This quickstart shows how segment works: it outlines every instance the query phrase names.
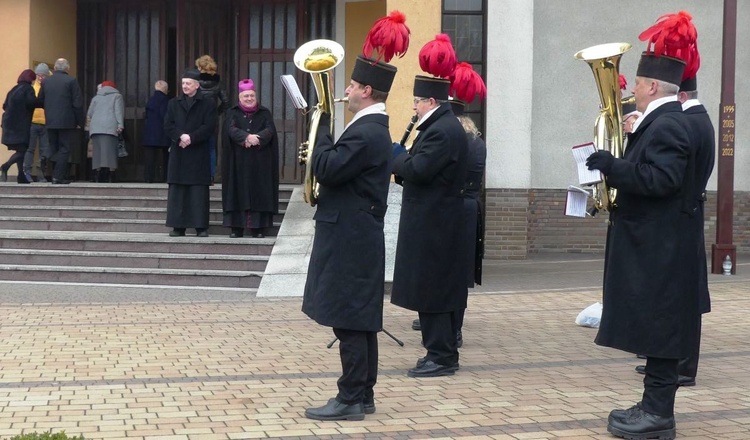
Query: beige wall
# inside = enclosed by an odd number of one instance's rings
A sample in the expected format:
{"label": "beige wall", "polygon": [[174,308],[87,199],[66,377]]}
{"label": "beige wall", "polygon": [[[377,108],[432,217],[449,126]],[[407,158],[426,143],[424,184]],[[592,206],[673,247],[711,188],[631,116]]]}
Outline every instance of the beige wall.
{"label": "beige wall", "polygon": [[[415,75],[423,73],[419,67],[418,54],[422,46],[435,37],[440,32],[442,0],[372,0],[372,1],[348,1],[345,6],[346,28],[345,44],[346,56],[346,75],[345,84],[348,84],[354,61],[361,52],[363,42],[374,21],[395,10],[403,12],[406,17],[406,25],[411,29],[410,45],[406,55],[402,58],[393,58],[390,63],[397,67],[398,71],[387,101],[387,110],[390,116],[390,128],[392,140],[399,141],[413,114],[413,83]],[[337,96],[343,96],[343,91],[337,92]],[[347,122],[353,115],[346,115]]]}
{"label": "beige wall", "polygon": [[[76,0],[0,0],[0,21],[3,27],[3,43],[0,47],[0,59],[4,60],[4,68],[0,70],[0,99],[4,100],[7,93],[17,82],[18,75],[25,69],[33,68],[35,60],[53,63],[58,57],[65,57],[71,62],[71,73],[75,76],[76,54]],[[0,161],[4,162],[11,154],[3,146],[0,150]],[[15,167],[9,171],[11,175],[15,175]]]}

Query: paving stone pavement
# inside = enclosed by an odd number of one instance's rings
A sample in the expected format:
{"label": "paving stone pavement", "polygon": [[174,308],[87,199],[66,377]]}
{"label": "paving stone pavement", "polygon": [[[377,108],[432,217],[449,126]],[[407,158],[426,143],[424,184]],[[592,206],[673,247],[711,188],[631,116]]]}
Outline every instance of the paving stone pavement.
{"label": "paving stone pavement", "polygon": [[[640,362],[630,354],[594,345],[595,329],[577,327],[573,321],[582,308],[600,299],[601,261],[594,257],[550,258],[535,261],[487,263],[484,286],[471,293],[465,323],[460,372],[449,378],[410,379],[404,374],[423,353],[419,333],[409,329],[415,314],[386,303],[384,317],[386,328],[406,344],[402,348],[384,334],[380,335],[380,371],[376,394],[377,412],[360,422],[317,422],[303,417],[305,407],[320,405],[335,394],[340,367],[337,348],[326,349],[333,336],[331,330],[317,325],[300,312],[300,298],[256,298],[237,291],[196,291],[127,287],[75,286],[0,282],[0,439],[25,432],[52,430],[93,439],[242,439],[257,438],[342,439],[347,438],[398,439],[454,438],[459,439],[609,439],[606,429],[608,411],[631,406],[642,393],[642,377],[632,370]],[[746,339],[750,331],[750,285],[747,274],[730,277],[711,275],[713,311],[704,317],[702,353],[697,387],[679,389],[676,406],[679,439],[750,439],[750,348]],[[749,272],[746,264],[738,271]]]}

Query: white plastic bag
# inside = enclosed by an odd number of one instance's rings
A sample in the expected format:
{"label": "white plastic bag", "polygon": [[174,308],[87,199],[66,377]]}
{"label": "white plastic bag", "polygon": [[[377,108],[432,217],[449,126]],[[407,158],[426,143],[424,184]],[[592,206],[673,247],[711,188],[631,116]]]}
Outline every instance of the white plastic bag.
{"label": "white plastic bag", "polygon": [[602,303],[597,302],[592,304],[579,313],[575,321],[576,324],[580,326],[595,328],[598,328],[600,323],[602,312]]}

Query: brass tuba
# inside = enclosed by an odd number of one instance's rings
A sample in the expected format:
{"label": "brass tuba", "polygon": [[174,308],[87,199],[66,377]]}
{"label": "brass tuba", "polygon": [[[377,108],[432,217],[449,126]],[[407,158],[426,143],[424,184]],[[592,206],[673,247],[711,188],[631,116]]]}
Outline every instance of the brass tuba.
{"label": "brass tuba", "polygon": [[[622,125],[622,109],[623,101],[619,84],[619,65],[622,54],[629,50],[632,46],[627,43],[610,43],[593,46],[582,50],[574,54],[574,58],[586,61],[590,66],[594,75],[601,102],[600,113],[595,122],[594,141],[596,148],[600,150],[607,150],[616,158],[622,158],[624,141]],[[599,210],[603,209],[611,212],[616,206],[616,189],[610,188],[606,185],[606,181],[601,181],[594,189],[593,195],[594,201],[593,215]]]}
{"label": "brass tuba", "polygon": [[310,41],[299,47],[295,53],[293,59],[295,66],[301,70],[310,74],[317,94],[318,100],[310,120],[308,139],[300,145],[299,154],[299,160],[301,164],[306,164],[303,184],[304,188],[303,195],[304,201],[314,207],[317,203],[318,191],[318,185],[312,171],[312,164],[311,159],[315,144],[319,124],[322,113],[329,113],[333,122],[335,100],[333,96],[333,69],[344,59],[344,48],[338,43],[331,40],[320,39]]}

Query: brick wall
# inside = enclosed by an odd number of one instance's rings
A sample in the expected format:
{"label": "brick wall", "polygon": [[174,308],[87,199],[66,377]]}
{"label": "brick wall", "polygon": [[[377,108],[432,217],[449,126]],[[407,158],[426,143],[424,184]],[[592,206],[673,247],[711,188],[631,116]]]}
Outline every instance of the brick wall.
{"label": "brick wall", "polygon": [[[566,191],[557,189],[487,189],[485,196],[486,216],[485,259],[526,259],[528,254],[541,253],[603,253],[605,243],[607,214],[603,213],[594,218],[581,219],[563,215]],[[750,192],[734,192],[734,210],[733,241],[737,248],[737,253],[750,253]],[[705,234],[707,250],[710,258],[711,245],[715,243],[716,225],[716,192],[709,192],[705,208],[706,220]]]}

